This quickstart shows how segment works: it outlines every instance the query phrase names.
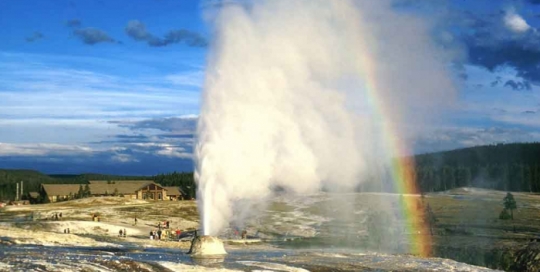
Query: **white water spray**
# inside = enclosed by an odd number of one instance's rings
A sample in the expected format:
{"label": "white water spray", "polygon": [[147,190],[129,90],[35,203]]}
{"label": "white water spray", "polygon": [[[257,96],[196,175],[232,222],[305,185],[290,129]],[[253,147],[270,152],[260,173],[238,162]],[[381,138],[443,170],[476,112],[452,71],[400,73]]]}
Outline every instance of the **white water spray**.
{"label": "white water spray", "polygon": [[[250,2],[249,6],[234,4],[222,5],[212,18],[215,34],[208,63],[198,129],[198,142],[196,147],[198,196],[204,235],[216,235],[231,222],[253,211],[251,204],[263,201],[270,196],[276,187],[293,193],[306,194],[325,188],[353,189],[362,179],[369,168],[387,159],[389,155],[382,140],[379,121],[403,125],[414,117],[417,122],[425,120],[424,116],[448,101],[453,88],[445,67],[445,60],[430,42],[428,31],[421,20],[394,12],[389,1],[309,0],[262,0]],[[388,110],[381,111],[372,103],[375,95],[387,105]],[[372,91],[369,82],[377,82],[377,89]]]}

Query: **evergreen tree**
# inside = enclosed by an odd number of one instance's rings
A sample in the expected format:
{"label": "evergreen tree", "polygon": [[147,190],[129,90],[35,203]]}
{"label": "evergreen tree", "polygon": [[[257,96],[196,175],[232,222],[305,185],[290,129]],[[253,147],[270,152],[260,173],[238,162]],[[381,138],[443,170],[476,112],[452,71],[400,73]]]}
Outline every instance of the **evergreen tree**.
{"label": "evergreen tree", "polygon": [[511,217],[506,208],[504,208],[501,212],[499,216],[499,219],[504,220],[510,219]]}
{"label": "evergreen tree", "polygon": [[517,208],[517,205],[515,200],[513,196],[509,191],[503,200],[503,203],[504,207],[506,210],[510,210],[510,216],[512,220],[513,218],[513,210]]}
{"label": "evergreen tree", "polygon": [[83,198],[84,196],[84,190],[82,184],[81,184],[79,188],[79,190],[77,194],[76,195],[77,200],[79,198]]}
{"label": "evergreen tree", "polygon": [[83,197],[87,197],[91,196],[90,187],[89,189],[89,184],[86,184],[84,188],[84,190]]}

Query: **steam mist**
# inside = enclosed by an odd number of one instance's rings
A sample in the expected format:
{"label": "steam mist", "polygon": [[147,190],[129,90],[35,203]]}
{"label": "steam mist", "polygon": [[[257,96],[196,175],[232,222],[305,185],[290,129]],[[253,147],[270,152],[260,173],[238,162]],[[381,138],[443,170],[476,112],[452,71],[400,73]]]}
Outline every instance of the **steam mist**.
{"label": "steam mist", "polygon": [[263,0],[250,2],[247,6],[236,4],[221,5],[211,18],[215,34],[210,50],[198,129],[199,136],[196,150],[198,191],[198,198],[204,235],[216,235],[231,222],[240,220],[254,211],[254,204],[264,202],[277,187],[294,194],[312,194],[323,188],[329,190],[352,190],[361,182],[369,178],[367,173],[376,170],[383,173],[387,161],[397,154],[386,145],[381,125],[394,126],[398,134],[385,137],[400,137],[418,132],[417,125],[432,121],[424,116],[431,116],[453,99],[454,87],[446,67],[448,58],[431,43],[428,26],[418,18],[394,11],[389,1]]}

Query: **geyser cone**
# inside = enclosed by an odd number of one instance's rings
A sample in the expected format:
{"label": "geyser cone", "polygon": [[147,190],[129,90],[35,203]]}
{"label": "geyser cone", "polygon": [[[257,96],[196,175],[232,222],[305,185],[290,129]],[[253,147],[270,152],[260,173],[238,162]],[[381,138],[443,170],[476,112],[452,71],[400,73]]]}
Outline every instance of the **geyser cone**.
{"label": "geyser cone", "polygon": [[225,251],[223,242],[217,237],[206,235],[194,237],[189,253],[193,258],[224,258],[222,257],[228,253]]}

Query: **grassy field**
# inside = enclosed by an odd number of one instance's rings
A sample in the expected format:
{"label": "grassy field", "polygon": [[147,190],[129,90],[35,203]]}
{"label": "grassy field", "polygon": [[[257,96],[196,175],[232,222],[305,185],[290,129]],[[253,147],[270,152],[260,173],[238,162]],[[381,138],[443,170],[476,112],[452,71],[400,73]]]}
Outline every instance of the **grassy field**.
{"label": "grassy field", "polygon": [[473,189],[473,190],[456,189],[445,194],[435,195],[427,199],[436,215],[438,222],[436,223],[437,233],[439,237],[444,237],[448,236],[457,237],[465,237],[471,239],[476,239],[478,238],[505,241],[511,243],[517,243],[531,239],[540,238],[540,195],[521,193],[513,193],[515,199],[517,203],[517,208],[514,212],[514,219],[504,220],[499,219],[499,215],[503,208],[503,199],[506,194],[505,192]]}

